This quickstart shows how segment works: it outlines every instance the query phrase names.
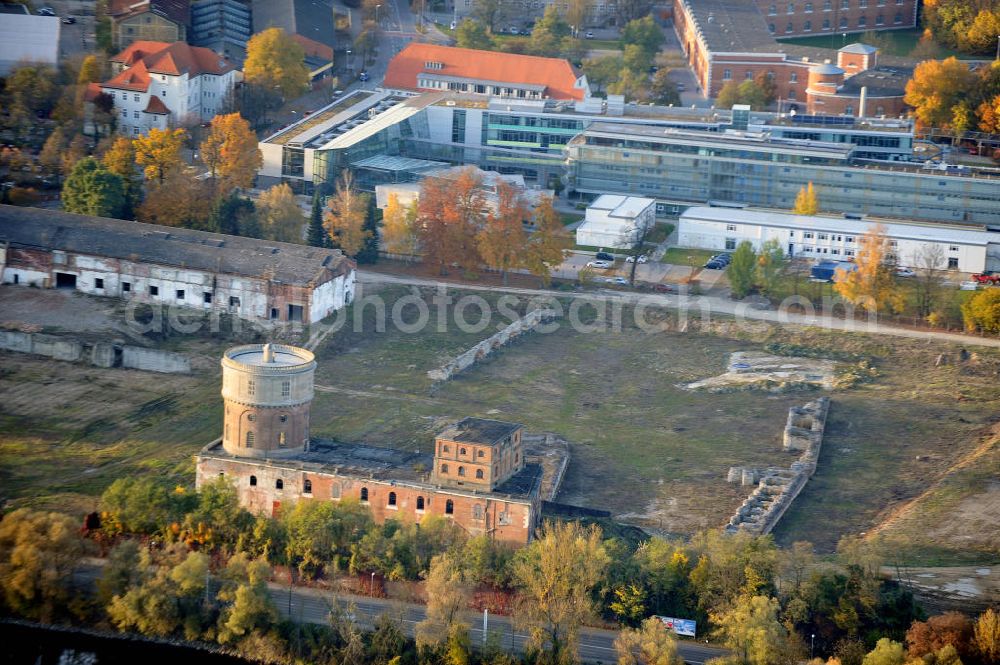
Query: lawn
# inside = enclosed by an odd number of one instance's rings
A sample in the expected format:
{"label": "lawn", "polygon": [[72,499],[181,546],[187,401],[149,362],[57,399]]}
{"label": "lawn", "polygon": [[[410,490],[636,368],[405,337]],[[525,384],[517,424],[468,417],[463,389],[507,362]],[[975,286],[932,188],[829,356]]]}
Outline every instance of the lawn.
{"label": "lawn", "polygon": [[[882,30],[874,32],[884,43],[884,50],[887,55],[900,56],[909,56],[916,47],[923,32],[921,29],[904,29],[902,30]],[[800,37],[783,39],[778,42],[821,48],[836,49],[861,41],[862,34],[845,34],[839,33],[819,35],[812,37]],[[935,57],[943,58],[954,55],[961,59],[974,59],[978,56],[959,53],[938,45],[939,52]]]}
{"label": "lawn", "polygon": [[709,250],[703,250],[674,247],[668,249],[660,261],[667,264],[700,267],[710,258],[717,253]]}
{"label": "lawn", "polygon": [[[466,295],[484,299],[495,314],[498,294],[452,292],[453,304],[442,308],[430,292],[395,286],[375,293],[408,324],[417,321],[425,304],[428,323],[417,330],[377,326],[377,307],[361,298],[349,309],[346,328],[332,334],[317,350],[316,391],[310,427],[316,436],[430,452],[435,432],[465,415],[523,422],[530,432],[553,432],[571,441],[572,458],[559,501],[612,511],[618,520],[657,532],[683,534],[723,524],[750,490],[724,482],[730,466],[787,466],[795,457],[781,451],[781,434],[789,407],[816,397],[816,392],[689,392],[679,385],[722,372],[729,354],[736,350],[802,351],[846,359],[867,358],[879,369],[875,380],[833,393],[830,418],[817,472],[774,534],[781,544],[806,539],[827,553],[841,534],[867,532],[911,509],[917,517],[895,522],[894,540],[911,560],[984,559],[984,548],[970,550],[959,537],[963,529],[989,530],[975,498],[995,484],[997,456],[977,456],[980,436],[1000,407],[995,384],[1000,355],[981,350],[966,364],[957,363],[957,348],[920,341],[717,321],[709,328],[692,319],[687,333],[639,330],[628,307],[620,311],[620,330],[598,323],[589,305],[581,309],[585,330],[562,325],[555,332],[530,334],[449,382],[434,385],[426,374],[508,322],[509,315],[495,316],[482,329],[458,329],[454,302]],[[10,503],[54,507],[78,513],[95,508],[98,494],[116,477],[148,475],[189,487],[194,481],[192,457],[221,427],[219,354],[230,342],[208,339],[191,341],[183,350],[199,360],[192,376],[167,376],[65,363],[7,353],[0,354],[0,486]],[[479,316],[476,303],[462,309],[473,328]],[[652,311],[648,314],[673,323],[677,314]],[[951,363],[935,365],[940,353],[949,354]],[[520,314],[526,302],[506,303]],[[612,308],[604,320],[617,318]]]}

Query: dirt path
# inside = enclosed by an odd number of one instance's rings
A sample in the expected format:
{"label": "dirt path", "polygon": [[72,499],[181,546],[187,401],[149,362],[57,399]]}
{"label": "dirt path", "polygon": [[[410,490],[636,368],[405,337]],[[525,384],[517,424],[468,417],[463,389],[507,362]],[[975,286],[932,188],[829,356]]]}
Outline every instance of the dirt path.
{"label": "dirt path", "polygon": [[979,612],[1000,602],[1000,564],[996,565],[940,567],[905,567],[898,570],[890,567],[883,568],[884,574],[900,581],[910,587],[929,613],[957,610],[967,613]]}
{"label": "dirt path", "polygon": [[690,318],[718,315],[797,326],[818,327],[825,329],[926,340],[968,346],[1000,348],[1000,339],[974,336],[940,331],[916,330],[861,320],[847,320],[821,314],[802,314],[780,311],[755,309],[748,304],[710,296],[644,294],[607,290],[569,294],[562,291],[491,285],[480,285],[437,280],[412,276],[399,276],[359,270],[357,276],[361,284],[401,284],[471,291],[503,292],[526,296],[565,298],[571,295],[576,298],[620,301],[626,304],[676,309],[687,313]]}

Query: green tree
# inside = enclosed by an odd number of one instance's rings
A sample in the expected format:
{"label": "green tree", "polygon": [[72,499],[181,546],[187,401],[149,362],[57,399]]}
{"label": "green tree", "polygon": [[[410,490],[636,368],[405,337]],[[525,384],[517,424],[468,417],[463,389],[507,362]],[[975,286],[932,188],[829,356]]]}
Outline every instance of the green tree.
{"label": "green tree", "polygon": [[266,563],[259,561],[245,563],[245,560],[227,565],[228,583],[219,591],[219,599],[225,602],[218,619],[218,640],[222,645],[237,641],[255,632],[265,631],[278,621],[278,613],[267,588],[267,577],[271,569]]}
{"label": "green tree", "polygon": [[571,36],[571,29],[569,25],[560,14],[556,5],[551,4],[546,6],[544,14],[535,24],[529,42],[529,51],[534,54],[551,56],[560,53],[562,40]]}
{"label": "green tree", "polygon": [[903,665],[906,661],[906,657],[903,645],[888,638],[880,638],[874,649],[867,654],[863,660],[863,665]]}
{"label": "green tree", "polygon": [[710,614],[711,622],[717,626],[716,635],[724,645],[732,650],[738,662],[748,665],[774,665],[784,661],[787,632],[778,619],[779,604],[776,599],[765,596],[755,596],[745,595],[739,597],[730,609]]}
{"label": "green tree", "polygon": [[763,244],[757,258],[757,263],[755,273],[755,281],[761,292],[766,295],[770,295],[775,287],[787,263],[781,241],[776,238],[771,238]]}
{"label": "green tree", "polygon": [[375,204],[375,196],[367,195],[367,210],[363,228],[364,242],[361,249],[355,256],[355,258],[359,264],[373,264],[377,262],[379,255],[380,238],[378,230],[379,228],[379,212]]}
{"label": "green tree", "polygon": [[322,198],[317,191],[313,196],[311,212],[307,232],[307,244],[316,247],[327,247],[329,244],[329,238],[323,226],[323,216],[322,212],[323,208]]}
{"label": "green tree", "polygon": [[[174,633],[181,625],[182,620],[177,590],[169,575],[170,569],[165,567],[158,567],[153,571],[146,570],[142,573],[144,578],[141,583],[132,587],[123,594],[114,596],[107,608],[108,616],[112,623],[121,630],[133,631],[148,636],[165,636]],[[140,567],[149,569],[150,562],[147,554],[143,553],[140,562]]]}
{"label": "green tree", "polygon": [[613,591],[614,599],[608,607],[622,623],[631,626],[635,626],[645,613],[646,592],[641,586],[631,583],[616,586]]}
{"label": "green tree", "polygon": [[164,486],[151,478],[122,477],[116,480],[101,494],[100,507],[103,512],[104,526],[113,533],[120,532],[139,534],[155,534],[180,518],[177,504]]}
{"label": "green tree", "polygon": [[110,172],[121,177],[125,186],[126,206],[124,213],[125,218],[130,219],[134,217],[134,210],[142,195],[142,187],[141,180],[137,173],[135,149],[131,140],[122,136],[115,138],[108,150],[103,154],[102,161],[105,168]]}
{"label": "green tree", "polygon": [[615,640],[614,645],[618,658],[618,665],[683,665],[684,661],[678,653],[676,640],[671,632],[667,630],[661,621],[655,617],[651,617],[644,620],[638,629],[630,628],[623,629]]}
{"label": "green tree", "polygon": [[110,173],[92,156],[78,162],[67,178],[62,191],[62,201],[65,211],[81,214],[105,217],[121,217],[127,208],[127,201],[125,183],[120,176]]}
{"label": "green tree", "polygon": [[583,621],[593,615],[593,590],[604,580],[609,564],[609,558],[601,539],[601,531],[595,526],[586,529],[576,522],[547,522],[540,528],[537,539],[518,552],[512,563],[512,575],[520,593],[515,615],[516,622],[529,630],[528,647],[540,653],[547,649],[542,660],[550,665],[568,665],[575,661],[579,627]]}
{"label": "green tree", "polygon": [[305,64],[305,54],[302,46],[281,28],[269,28],[255,34],[248,42],[246,50],[247,55],[244,65],[244,77],[247,82],[266,90],[277,90],[283,99],[294,99],[308,90],[309,82],[309,71]]}
{"label": "green tree", "polygon": [[328,565],[334,570],[344,570],[351,555],[351,545],[359,541],[372,527],[371,513],[363,506],[354,501],[342,501],[338,503],[298,502],[292,509],[284,512],[283,518],[287,537],[288,564],[297,566],[301,574],[311,576],[319,573]]}
{"label": "green tree", "polygon": [[633,560],[648,590],[647,606],[652,613],[670,616],[689,616],[695,609],[694,599],[689,579],[692,567],[689,556],[683,545],[670,542],[658,537],[654,537],[642,543],[633,554]]}
{"label": "green tree", "polygon": [[739,299],[746,297],[751,291],[753,287],[757,261],[757,256],[750,241],[742,241],[733,253],[732,260],[727,268],[726,273],[729,279],[733,296]]}
{"label": "green tree", "polygon": [[465,18],[457,25],[455,34],[457,47],[481,50],[493,50],[495,47],[494,41],[489,30],[480,22],[467,18]]}
{"label": "green tree", "polygon": [[103,568],[101,578],[97,581],[98,597],[102,605],[106,606],[114,596],[124,595],[131,587],[139,583],[141,579],[141,550],[139,544],[132,540],[124,540],[114,547],[110,552]]}
{"label": "green tree", "polygon": [[730,80],[725,83],[720,90],[715,103],[718,108],[723,109],[731,109],[733,105],[742,103],[741,101],[740,84],[734,80]]}
{"label": "green tree", "polygon": [[672,105],[679,106],[681,102],[679,91],[676,84],[669,77],[670,69],[666,68],[661,68],[656,71],[652,78],[650,85],[650,92],[652,100],[656,103],[662,105]]}
{"label": "green tree", "polygon": [[460,561],[448,554],[439,554],[432,559],[425,583],[425,591],[427,599],[426,618],[416,626],[416,639],[418,646],[438,647],[452,639],[454,635],[462,633],[468,634],[469,627],[463,618],[471,599],[471,589],[466,580]]}
{"label": "green tree", "polygon": [[649,54],[651,59],[658,52],[664,41],[663,33],[651,15],[647,15],[642,18],[629,21],[622,30],[620,45],[623,51],[629,45],[636,45]]}
{"label": "green tree", "polygon": [[52,512],[39,512],[21,508],[5,515],[0,523],[0,590],[2,603],[13,613],[50,623],[71,601],[70,589],[72,573],[88,550],[86,542],[80,537],[78,525],[67,516]]}
{"label": "green tree", "polygon": [[645,49],[639,44],[627,44],[623,50],[623,64],[625,68],[635,73],[645,76],[652,65],[655,52],[651,52]]}
{"label": "green tree", "polygon": [[700,608],[708,611],[729,608],[739,596],[772,594],[777,563],[777,550],[771,537],[756,537],[743,532],[728,534],[713,530],[694,534],[691,543],[691,549],[698,562],[690,572],[690,580]]}
{"label": "green tree", "polygon": [[218,197],[213,207],[209,223],[210,230],[223,234],[234,235],[249,235],[244,232],[251,220],[255,223],[255,207],[251,199],[240,196],[237,192],[233,191],[228,194]]}
{"label": "green tree", "polygon": [[616,81],[620,73],[624,66],[622,56],[608,55],[592,59],[587,59],[583,61],[583,70],[587,77],[588,83],[598,92],[603,91],[610,84]]}
{"label": "green tree", "polygon": [[494,32],[498,27],[502,27],[508,20],[509,14],[511,8],[501,0],[474,0],[472,7],[471,16],[473,19],[481,24],[490,32]]}

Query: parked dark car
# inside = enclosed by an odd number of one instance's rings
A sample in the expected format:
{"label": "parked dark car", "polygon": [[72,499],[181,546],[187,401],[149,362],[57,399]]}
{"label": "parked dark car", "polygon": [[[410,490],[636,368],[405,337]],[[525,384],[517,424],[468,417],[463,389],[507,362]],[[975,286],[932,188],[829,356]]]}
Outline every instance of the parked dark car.
{"label": "parked dark car", "polygon": [[607,252],[598,252],[596,255],[596,259],[601,260],[615,262],[615,256]]}

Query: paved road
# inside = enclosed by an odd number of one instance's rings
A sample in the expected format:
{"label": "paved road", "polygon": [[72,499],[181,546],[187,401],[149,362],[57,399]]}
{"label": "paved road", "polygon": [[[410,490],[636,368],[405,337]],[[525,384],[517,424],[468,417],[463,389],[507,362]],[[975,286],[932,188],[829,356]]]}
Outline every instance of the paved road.
{"label": "paved road", "polygon": [[[336,596],[329,592],[271,584],[270,589],[272,597],[282,615],[305,623],[327,624],[330,610],[335,603],[352,616],[359,627],[369,630],[380,615],[387,614],[399,621],[408,636],[413,636],[415,625],[424,618],[424,606],[392,600],[344,595]],[[617,660],[613,644],[618,632],[586,627],[581,630],[579,654],[582,661],[608,664]],[[523,652],[527,637],[524,633],[516,631],[508,617],[490,615],[487,633],[496,633],[504,649]],[[702,665],[706,660],[723,655],[724,650],[704,644],[683,641],[678,643],[679,654],[691,665]],[[473,642],[481,645],[483,638],[483,616],[471,613],[467,617]]]}
{"label": "paved road", "polygon": [[[686,313],[691,318],[718,315],[777,323],[821,327],[826,329],[936,341],[971,346],[1000,348],[1000,339],[972,336],[948,332],[910,329],[864,320],[860,315],[855,319],[846,319],[825,315],[820,312],[803,314],[779,310],[758,310],[748,304],[711,296],[667,295],[604,290],[575,294],[579,298],[618,300],[625,303],[677,309]],[[552,290],[459,283],[409,276],[400,276],[359,270],[357,276],[359,283],[391,283],[444,288],[455,290],[504,292],[520,295],[565,298],[568,293]]]}

